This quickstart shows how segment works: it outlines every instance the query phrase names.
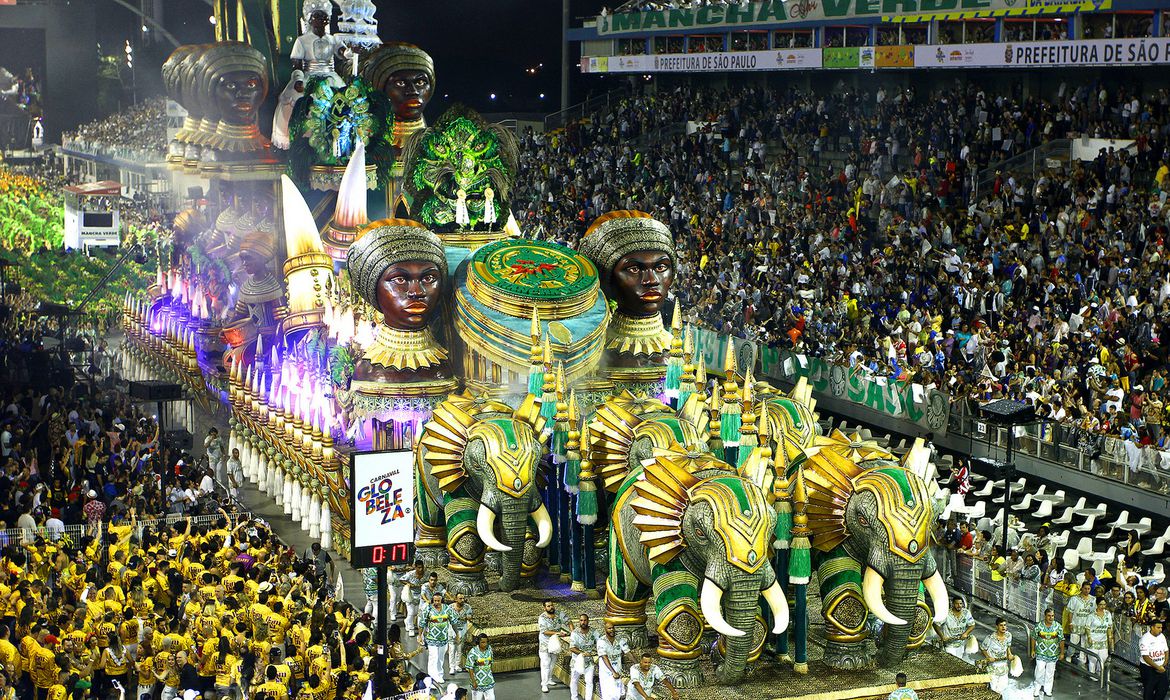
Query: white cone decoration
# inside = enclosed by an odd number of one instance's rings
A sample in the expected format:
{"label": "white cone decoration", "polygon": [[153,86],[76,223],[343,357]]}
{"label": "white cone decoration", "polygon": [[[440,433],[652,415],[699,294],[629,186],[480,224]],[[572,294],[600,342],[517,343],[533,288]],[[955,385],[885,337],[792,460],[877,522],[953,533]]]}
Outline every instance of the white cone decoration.
{"label": "white cone decoration", "polygon": [[310,537],[314,539],[319,539],[321,530],[320,526],[321,506],[321,502],[319,496],[315,493],[311,493],[308,522],[308,528]]}
{"label": "white cone decoration", "polygon": [[321,528],[320,539],[322,547],[326,550],[330,549],[332,545],[332,533],[331,512],[328,500],[323,498],[321,509]]}
{"label": "white cone decoration", "polygon": [[286,486],[285,481],[285,473],[280,462],[275,462],[270,477],[270,481],[269,496],[274,500],[277,505],[284,505],[287,500]]}
{"label": "white cone decoration", "polygon": [[301,486],[299,481],[293,481],[290,476],[287,483],[291,483],[291,494],[290,503],[286,504],[285,508],[295,522],[300,522],[302,519],[302,509]]}
{"label": "white cone decoration", "polygon": [[367,212],[367,182],[365,148],[364,143],[359,139],[347,165],[340,184],[335,212],[332,223],[348,229],[355,230],[369,223]]}
{"label": "white cone decoration", "polygon": [[246,476],[249,481],[255,484],[259,483],[259,468],[260,454],[258,449],[253,440],[248,440],[248,456],[246,470]]}
{"label": "white cone decoration", "polygon": [[[311,504],[312,498],[310,489],[306,487],[302,487],[300,491],[301,521],[302,529],[307,532],[310,531],[310,524]],[[300,486],[298,481],[298,487]]]}

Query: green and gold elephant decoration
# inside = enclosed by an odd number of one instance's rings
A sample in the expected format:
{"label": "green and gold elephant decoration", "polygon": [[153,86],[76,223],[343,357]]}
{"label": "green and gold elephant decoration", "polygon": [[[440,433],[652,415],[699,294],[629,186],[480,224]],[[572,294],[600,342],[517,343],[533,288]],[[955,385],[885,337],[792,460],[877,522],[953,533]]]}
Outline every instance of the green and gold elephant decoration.
{"label": "green and gold elephant decoration", "polygon": [[529,394],[517,410],[490,398],[465,393],[451,397],[437,406],[422,431],[415,454],[416,474],[420,487],[416,519],[419,525],[418,548],[445,547],[452,576],[451,591],[480,595],[486,591],[484,556],[486,547],[501,553],[500,591],[512,591],[537,571],[542,551],[552,539],[552,521],[540,494],[541,460],[546,451],[540,439],[544,424],[536,399]]}

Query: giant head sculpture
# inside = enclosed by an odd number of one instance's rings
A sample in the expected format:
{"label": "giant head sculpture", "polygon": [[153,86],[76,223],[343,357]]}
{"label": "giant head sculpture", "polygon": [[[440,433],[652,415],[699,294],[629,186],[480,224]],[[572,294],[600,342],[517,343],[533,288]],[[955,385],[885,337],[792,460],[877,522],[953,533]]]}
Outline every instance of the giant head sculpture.
{"label": "giant head sculpture", "polygon": [[250,46],[240,42],[222,42],[213,45],[206,51],[201,62],[200,91],[205,101],[220,117],[216,135],[219,148],[225,152],[235,154],[263,151],[268,148],[268,142],[260,132],[257,124],[259,108],[268,93],[268,73],[267,64],[262,54]]}
{"label": "giant head sculpture", "polygon": [[435,82],[435,72],[432,58],[419,47],[405,43],[394,42],[384,44],[369,55],[363,63],[362,75],[373,88],[386,96],[391,104],[395,120],[403,122],[417,122],[423,118],[423,113],[434,92]]}
{"label": "giant head sculpture", "polygon": [[355,369],[354,378],[360,381],[411,381],[448,378],[447,353],[434,340],[428,327],[438,312],[447,280],[447,264],[441,242],[435,234],[413,221],[396,219],[384,219],[370,224],[360,230],[356,241],[349,249],[347,265],[355,290],[383,316],[374,344],[365,349]]}
{"label": "giant head sculpture", "polygon": [[416,222],[397,219],[386,219],[371,223],[360,231],[359,237],[350,250],[347,264],[355,287],[365,300],[380,311],[385,325],[400,330],[416,331],[426,328],[438,310],[447,276],[447,262],[439,238]]}

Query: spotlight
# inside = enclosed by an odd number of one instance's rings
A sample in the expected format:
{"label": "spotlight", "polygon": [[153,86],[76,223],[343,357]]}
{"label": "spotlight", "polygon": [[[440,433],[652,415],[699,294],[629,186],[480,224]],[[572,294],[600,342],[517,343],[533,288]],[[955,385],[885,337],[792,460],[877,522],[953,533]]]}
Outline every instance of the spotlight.
{"label": "spotlight", "polygon": [[216,19],[214,15],[208,17],[209,24],[216,25],[217,22]]}
{"label": "spotlight", "polygon": [[490,95],[490,99],[493,100],[495,100],[497,96],[496,93],[491,93]]}
{"label": "spotlight", "polygon": [[545,93],[540,93],[539,96],[540,99],[545,99],[546,96]]}

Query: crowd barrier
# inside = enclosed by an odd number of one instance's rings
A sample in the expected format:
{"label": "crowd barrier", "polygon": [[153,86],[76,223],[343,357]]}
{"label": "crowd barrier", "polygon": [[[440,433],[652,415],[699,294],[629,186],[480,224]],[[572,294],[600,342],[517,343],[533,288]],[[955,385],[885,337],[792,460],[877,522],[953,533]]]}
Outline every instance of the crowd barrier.
{"label": "crowd barrier", "polygon": [[[974,598],[992,609],[1005,612],[1029,624],[1034,624],[1042,620],[1046,609],[1052,607],[1058,620],[1069,630],[1069,622],[1065,616],[1067,596],[1040,583],[1005,577],[997,581],[993,579],[991,571],[986,561],[963,554],[956,554],[955,559],[952,588],[959,593]],[[1135,666],[1140,663],[1139,644],[1141,636],[1148,630],[1148,626],[1136,623],[1126,615],[1116,612],[1113,615],[1113,630],[1115,643],[1111,658],[1119,658]]]}
{"label": "crowd barrier", "polygon": [[[815,393],[849,402],[904,423],[897,431],[909,435],[919,435],[928,430],[937,437],[947,434],[959,435],[977,442],[1004,448],[1008,445],[1008,428],[989,424],[978,415],[977,402],[966,396],[953,396],[939,388],[927,389],[921,384],[875,375],[851,368],[839,358],[799,354],[701,328],[695,334],[695,351],[701,353],[709,370],[722,371],[728,343],[733,345],[738,366],[752,361],[758,368],[757,377],[789,382],[807,379]],[[1069,423],[1044,422],[1015,429],[1014,450],[1018,453],[1129,485],[1170,494],[1170,450],[1151,446],[1139,448],[1137,464],[1130,464],[1124,440]]]}

